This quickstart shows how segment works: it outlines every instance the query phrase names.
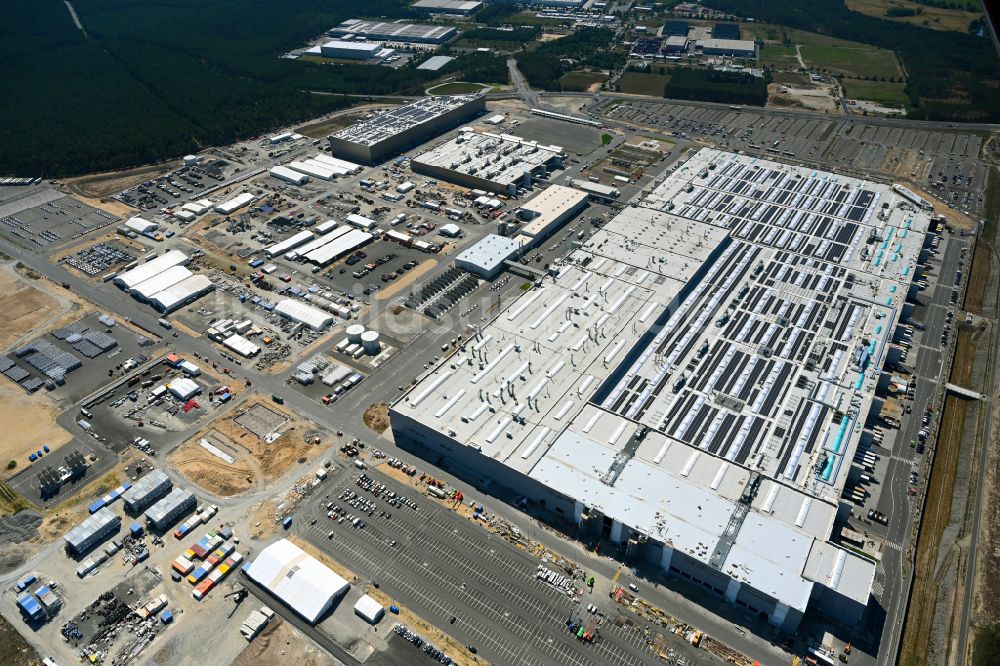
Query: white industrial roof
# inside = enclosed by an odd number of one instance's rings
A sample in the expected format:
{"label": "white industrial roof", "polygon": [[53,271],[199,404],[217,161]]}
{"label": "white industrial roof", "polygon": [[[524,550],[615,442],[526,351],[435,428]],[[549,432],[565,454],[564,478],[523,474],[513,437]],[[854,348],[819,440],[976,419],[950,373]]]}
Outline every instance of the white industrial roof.
{"label": "white industrial roof", "polygon": [[264,252],[266,257],[271,258],[278,256],[289,250],[300,246],[312,239],[314,237],[312,232],[308,231],[302,231],[293,235],[286,239],[266,248]]}
{"label": "white industrial roof", "polygon": [[259,351],[259,346],[238,334],[234,334],[223,340],[222,344],[226,347],[248,358],[256,355]]}
{"label": "white industrial roof", "polygon": [[248,192],[244,192],[225,202],[216,205],[215,208],[216,212],[223,214],[230,214],[254,201],[255,197],[254,195]]}
{"label": "white industrial roof", "polygon": [[489,234],[472,246],[457,255],[456,261],[468,264],[490,273],[505,261],[509,259],[517,253],[520,247],[515,240],[495,234]]}
{"label": "white industrial roof", "polygon": [[170,381],[167,388],[176,396],[180,399],[185,400],[195,395],[201,390],[198,384],[191,379],[186,377],[180,377]]}
{"label": "white industrial roof", "polygon": [[413,163],[451,170],[457,173],[474,176],[506,186],[521,181],[526,174],[564,156],[565,152],[561,146],[540,144],[514,135],[483,132],[464,127],[458,135],[414,158]]}
{"label": "white industrial roof", "polygon": [[334,168],[324,164],[306,160],[308,161],[294,161],[289,163],[288,167],[293,170],[322,180],[329,181],[336,177],[338,174]]}
{"label": "white industrial roof", "polygon": [[279,165],[271,168],[269,172],[272,176],[286,181],[298,184],[302,184],[308,181],[308,177],[306,174],[296,171],[284,166]]}
{"label": "white industrial roof", "polygon": [[136,285],[129,290],[130,294],[140,299],[147,300],[156,294],[184,280],[192,275],[192,272],[184,266],[177,265],[169,268]]}
{"label": "white industrial roof", "polygon": [[372,624],[376,623],[384,614],[384,607],[377,601],[365,593],[359,598],[354,607],[354,612]]}
{"label": "white industrial roof", "polygon": [[441,55],[437,55],[429,58],[418,66],[417,69],[423,70],[436,71],[442,68],[455,58]]}
{"label": "white industrial roof", "polygon": [[321,247],[304,254],[300,252],[300,256],[320,266],[324,266],[359,247],[365,245],[375,237],[370,233],[356,229],[351,229],[346,233],[341,235]]}
{"label": "white industrial roof", "polygon": [[176,265],[186,264],[189,259],[187,255],[177,250],[171,250],[159,256],[115,277],[114,281],[117,286],[129,289]]}
{"label": "white industrial roof", "polygon": [[[553,269],[555,273],[516,299],[393,405],[393,424],[406,431],[410,419],[450,440],[450,446],[466,446],[724,572],[796,608],[805,608],[816,581],[864,604],[871,586],[873,565],[828,543],[842,492],[927,229],[928,218],[883,184],[702,148],[635,205],[625,208]],[[740,503],[750,504],[744,519],[737,515]],[[739,530],[726,527],[738,518]]]}
{"label": "white industrial roof", "polygon": [[731,51],[749,51],[751,52],[755,50],[755,42],[751,40],[738,40],[728,39],[709,38],[698,40],[698,44],[704,48],[710,48]]}
{"label": "white industrial roof", "polygon": [[365,146],[373,146],[411,128],[431,121],[445,114],[458,109],[481,98],[481,94],[447,95],[422,97],[408,104],[390,109],[386,112],[358,122],[331,135],[331,137]]}
{"label": "white industrial roof", "polygon": [[247,570],[247,575],[272,593],[310,623],[315,623],[331,606],[334,600],[346,592],[350,586],[347,581],[287,539],[282,539],[263,549]]}
{"label": "white industrial roof", "polygon": [[126,227],[140,233],[157,229],[157,224],[138,216],[136,216],[129,219],[124,223]]}
{"label": "white industrial roof", "polygon": [[156,307],[167,312],[182,304],[193,297],[206,293],[214,289],[214,284],[206,275],[194,274],[177,283],[151,296],[149,300]]}
{"label": "white industrial roof", "polygon": [[284,299],[279,301],[275,308],[276,312],[294,321],[302,323],[314,329],[321,329],[329,325],[333,322],[333,316],[317,308],[292,299]]}
{"label": "white industrial roof", "polygon": [[314,161],[329,165],[338,169],[342,169],[348,173],[360,173],[363,168],[361,165],[337,158],[331,156],[324,153],[320,153],[312,160]]}
{"label": "white industrial roof", "polygon": [[376,53],[383,45],[376,43],[358,42],[339,40],[333,40],[322,44],[321,49],[352,51],[364,53]]}
{"label": "white industrial roof", "polygon": [[557,220],[575,208],[584,205],[588,198],[588,194],[579,190],[561,185],[551,185],[523,205],[521,209],[535,213],[535,217],[520,229],[520,233],[532,237],[545,234]]}

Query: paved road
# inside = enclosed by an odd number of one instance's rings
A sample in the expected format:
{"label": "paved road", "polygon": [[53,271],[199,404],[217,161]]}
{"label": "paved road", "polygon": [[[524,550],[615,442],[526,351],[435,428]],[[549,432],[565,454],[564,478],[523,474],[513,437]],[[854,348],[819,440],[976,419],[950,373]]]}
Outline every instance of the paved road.
{"label": "paved road", "polygon": [[[877,662],[882,665],[895,663],[904,625],[911,581],[914,543],[910,540],[918,498],[907,494],[911,470],[920,469],[921,484],[926,484],[928,469],[921,457],[910,446],[910,441],[917,439],[917,432],[923,427],[919,418],[928,402],[935,401],[934,407],[937,412],[944,406],[936,401],[940,384],[947,380],[942,375],[944,355],[940,340],[945,324],[945,315],[950,310],[957,310],[949,301],[962,247],[967,245],[966,239],[949,235],[942,245],[940,261],[932,260],[932,270],[928,276],[929,289],[919,293],[918,300],[924,303],[914,318],[923,320],[926,329],[914,337],[907,362],[913,370],[916,386],[912,402],[913,414],[903,420],[901,428],[894,433],[891,451],[884,451],[891,455],[877,509],[890,517],[890,523],[883,535],[885,546],[876,577],[884,589],[878,597],[885,611],[884,624],[878,646]],[[879,534],[878,526],[868,526],[868,531]],[[967,259],[964,274],[968,273],[969,263]],[[950,336],[949,345],[954,343],[954,336]]]}
{"label": "paved road", "polygon": [[507,64],[512,84],[514,85],[519,95],[530,108],[539,108],[539,98],[537,93],[532,90],[517,67],[517,61],[512,58],[507,60]]}

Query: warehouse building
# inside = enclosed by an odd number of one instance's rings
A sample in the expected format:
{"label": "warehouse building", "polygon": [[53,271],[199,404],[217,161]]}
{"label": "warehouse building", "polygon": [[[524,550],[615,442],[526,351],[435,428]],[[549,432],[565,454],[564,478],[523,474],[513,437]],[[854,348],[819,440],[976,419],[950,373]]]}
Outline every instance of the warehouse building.
{"label": "warehouse building", "polygon": [[611,186],[580,179],[567,179],[567,184],[572,187],[587,193],[590,198],[601,203],[613,203],[620,195],[620,191]]}
{"label": "warehouse building", "polygon": [[196,300],[214,289],[214,285],[206,275],[194,274],[185,279],[155,294],[149,298],[149,303],[161,313],[168,314]]}
{"label": "warehouse building", "polygon": [[532,6],[546,7],[558,9],[582,9],[588,0],[489,0],[487,1],[492,3],[515,4],[522,4]]}
{"label": "warehouse building", "polygon": [[528,221],[518,232],[535,240],[532,246],[550,236],[581,212],[588,204],[588,193],[561,185],[551,185],[523,205],[518,213],[519,217]]}
{"label": "warehouse building", "polygon": [[292,249],[299,247],[314,238],[313,232],[307,231],[301,231],[284,240],[272,245],[264,250],[264,255],[269,259],[277,257]]}
{"label": "warehouse building", "polygon": [[311,624],[315,624],[350,588],[350,584],[337,574],[287,539],[282,539],[263,549],[257,557],[246,569],[246,576],[263,587]]}
{"label": "warehouse building", "polygon": [[464,15],[465,16],[470,15],[478,11],[483,7],[483,3],[476,0],[418,0],[410,6],[416,10],[420,10],[432,14]]}
{"label": "warehouse building", "polygon": [[135,298],[143,302],[148,301],[151,297],[193,275],[191,271],[184,266],[177,265],[169,268],[136,285],[129,289],[129,293]]}
{"label": "warehouse building", "polygon": [[356,19],[351,19],[328,31],[330,37],[343,37],[349,35],[362,39],[398,43],[409,43],[442,44],[458,35],[458,31],[454,27],[390,22],[367,21]]}
{"label": "warehouse building", "polygon": [[256,197],[252,194],[248,192],[244,192],[225,202],[215,205],[215,211],[220,214],[228,215],[248,205],[254,201]]}
{"label": "warehouse building", "polygon": [[320,52],[323,57],[332,58],[358,60],[368,60],[374,58],[382,50],[383,46],[379,43],[334,40],[325,43],[320,46]]}
{"label": "warehouse building", "polygon": [[440,55],[436,55],[429,58],[418,66],[416,69],[428,71],[438,71],[454,59],[453,57]]}
{"label": "warehouse building", "polygon": [[470,128],[463,128],[457,136],[421,154],[411,161],[411,168],[414,172],[438,178],[461,186],[514,196],[519,188],[530,189],[536,180],[545,180],[551,172],[562,167],[566,154],[561,146],[541,144],[512,135],[480,132]]}
{"label": "warehouse building", "polygon": [[333,316],[317,308],[292,299],[282,299],[275,307],[274,311],[284,317],[314,330],[320,331],[329,328],[333,321]]}
{"label": "warehouse building", "polygon": [[309,181],[309,176],[291,169],[285,166],[278,165],[269,169],[269,174],[273,177],[295,185],[303,185]]}
{"label": "warehouse building", "polygon": [[506,261],[515,257],[522,249],[521,244],[514,239],[493,234],[489,234],[476,243],[459,254],[455,260],[455,265],[487,280],[491,280],[504,271]]}
{"label": "warehouse building", "polygon": [[701,149],[634,206],[626,207],[529,290],[513,301],[392,405],[390,415],[395,442],[422,455],[447,458],[453,469],[481,483],[499,484],[576,524],[580,536],[621,544],[625,559],[659,567],[671,578],[699,584],[741,611],[764,616],[780,631],[794,633],[807,609],[817,609],[848,625],[859,621],[871,596],[876,564],[838,545],[839,527],[854,505],[843,498],[856,451],[869,439],[882,401],[875,396],[930,220],[886,185],[716,150]]}
{"label": "warehouse building", "polygon": [[187,255],[177,250],[170,250],[165,253],[132,269],[119,273],[114,279],[114,283],[121,288],[128,290],[145,281],[174,266],[185,266],[191,261]]}
{"label": "warehouse building", "polygon": [[237,334],[233,334],[225,338],[222,342],[223,346],[232,351],[246,358],[252,358],[260,352],[260,347],[241,335]]}
{"label": "warehouse building", "polygon": [[715,55],[742,58],[756,58],[756,46],[754,41],[750,40],[742,40],[709,38],[699,40],[698,44],[701,48],[704,55]]}
{"label": "warehouse building", "polygon": [[330,150],[335,156],[368,164],[380,162],[406,149],[419,144],[485,112],[485,96],[480,94],[471,95],[435,96],[424,97],[405,105],[393,108],[372,118],[362,120],[329,136]]}
{"label": "warehouse building", "polygon": [[144,234],[156,231],[158,228],[158,224],[137,216],[131,218],[123,224],[126,228],[139,234]]}
{"label": "warehouse building", "polygon": [[161,532],[166,530],[182,517],[196,508],[196,496],[190,491],[175,487],[168,495],[154,504],[145,514],[146,519],[148,524]]}
{"label": "warehouse building", "polygon": [[201,388],[196,382],[189,378],[185,377],[179,377],[170,381],[167,387],[171,394],[179,400],[186,401],[201,393]]}
{"label": "warehouse building", "polygon": [[661,51],[665,54],[676,54],[686,52],[688,48],[689,41],[686,36],[676,35],[670,35],[662,43]]}
{"label": "warehouse building", "polygon": [[359,598],[354,607],[354,613],[369,623],[373,625],[378,623],[384,615],[384,607],[377,601],[365,593]]}
{"label": "warehouse building", "polygon": [[124,493],[122,497],[126,511],[134,515],[140,514],[157,501],[164,497],[172,489],[172,481],[162,470],[154,469],[134,483],[131,488]]}
{"label": "warehouse building", "polygon": [[68,552],[75,557],[81,556],[111,536],[117,533],[121,524],[121,518],[109,509],[105,507],[89,516],[65,535],[64,539]]}

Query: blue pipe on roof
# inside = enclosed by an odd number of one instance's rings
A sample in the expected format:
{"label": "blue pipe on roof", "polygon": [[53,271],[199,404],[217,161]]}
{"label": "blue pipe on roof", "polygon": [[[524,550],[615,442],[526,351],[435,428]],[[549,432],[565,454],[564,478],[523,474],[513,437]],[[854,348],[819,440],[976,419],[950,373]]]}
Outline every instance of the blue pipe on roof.
{"label": "blue pipe on roof", "polygon": [[856,381],[854,386],[855,390],[860,390],[863,384],[864,377],[864,373],[859,373]]}

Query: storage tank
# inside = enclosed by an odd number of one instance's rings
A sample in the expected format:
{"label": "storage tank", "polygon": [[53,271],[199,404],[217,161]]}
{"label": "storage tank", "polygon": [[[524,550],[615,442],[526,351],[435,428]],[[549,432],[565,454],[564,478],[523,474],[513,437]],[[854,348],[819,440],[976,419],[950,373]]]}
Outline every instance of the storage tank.
{"label": "storage tank", "polygon": [[377,355],[381,350],[381,346],[378,332],[373,330],[368,330],[361,334],[361,339],[363,348],[368,355]]}
{"label": "storage tank", "polygon": [[360,324],[354,324],[346,328],[346,333],[349,341],[354,344],[360,344],[362,341],[362,337],[365,332],[364,326]]}

